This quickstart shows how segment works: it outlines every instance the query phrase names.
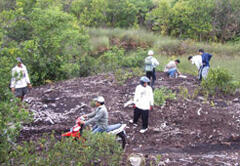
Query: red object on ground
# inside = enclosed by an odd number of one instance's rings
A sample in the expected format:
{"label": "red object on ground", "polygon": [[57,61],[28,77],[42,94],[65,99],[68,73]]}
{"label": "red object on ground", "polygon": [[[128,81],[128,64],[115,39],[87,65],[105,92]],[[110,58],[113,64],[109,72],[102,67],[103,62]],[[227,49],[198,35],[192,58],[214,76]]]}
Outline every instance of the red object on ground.
{"label": "red object on ground", "polygon": [[70,137],[79,138],[81,137],[80,130],[81,128],[79,124],[76,124],[72,129],[71,131],[67,132],[62,134],[62,136]]}

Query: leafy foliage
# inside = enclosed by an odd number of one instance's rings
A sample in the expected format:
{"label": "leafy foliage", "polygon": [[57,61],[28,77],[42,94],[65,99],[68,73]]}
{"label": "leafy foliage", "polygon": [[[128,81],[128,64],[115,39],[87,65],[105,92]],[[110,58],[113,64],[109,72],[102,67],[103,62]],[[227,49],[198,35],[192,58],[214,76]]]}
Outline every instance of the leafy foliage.
{"label": "leafy foliage", "polygon": [[[14,55],[15,57],[17,52],[27,65],[33,83],[38,85],[43,83],[47,80],[58,80],[63,79],[75,74],[79,66],[74,65],[74,64],[79,58],[88,48],[88,36],[85,29],[82,27],[78,26],[77,21],[72,15],[65,13],[61,10],[61,5],[58,5],[57,1],[47,1],[43,0],[35,2],[30,1],[30,2],[22,0],[17,2],[17,9],[15,10],[4,13],[5,19],[3,19],[4,35],[11,40],[4,40],[4,45],[9,45],[5,48],[5,52],[4,56],[8,56],[11,54],[11,50],[14,50]],[[75,67],[69,68],[72,65]]]}
{"label": "leafy foliage", "polygon": [[220,68],[213,68],[215,69],[210,69],[210,70],[206,79],[202,81],[202,83],[201,84],[204,90],[207,91],[208,94],[215,95],[217,91],[218,92],[220,91],[225,93],[226,94],[230,93],[230,94],[234,93],[237,87],[235,83],[233,82],[233,78],[226,69]]}
{"label": "leafy foliage", "polygon": [[128,79],[138,76],[138,77],[143,75],[144,73],[142,72],[144,71],[139,68],[132,68],[126,72],[126,69],[124,70],[120,68],[116,70],[114,74],[117,81],[120,85],[123,85]]}
{"label": "leafy foliage", "polygon": [[0,57],[0,66],[1,64],[0,73],[1,77],[0,78],[0,163],[9,159],[9,152],[15,149],[16,147],[15,143],[19,132],[21,128],[21,124],[30,120],[30,117],[28,113],[24,108],[25,106],[21,104],[19,100],[14,97],[9,88],[6,88],[9,86],[9,82],[11,75],[10,70],[11,72],[11,68],[12,60],[11,58],[4,57]]}
{"label": "leafy foliage", "polygon": [[176,98],[176,94],[174,93],[170,90],[164,87],[163,87],[159,89],[155,89],[154,92],[154,101],[155,105],[160,106],[164,104],[165,104],[166,100],[168,99],[172,99],[172,100]]}
{"label": "leafy foliage", "polygon": [[120,165],[122,154],[122,150],[120,144],[116,142],[115,137],[106,133],[92,134],[88,132],[84,132],[84,136],[83,136],[86,140],[82,139],[78,140],[74,140],[71,138],[66,138],[56,142],[56,139],[53,134],[49,139],[49,136],[45,136],[37,142],[25,142],[22,146],[18,144],[16,151],[12,151],[10,155],[10,159],[4,163],[14,165],[20,165],[23,163],[26,165],[69,165],[71,162],[71,165],[110,165],[114,166]]}

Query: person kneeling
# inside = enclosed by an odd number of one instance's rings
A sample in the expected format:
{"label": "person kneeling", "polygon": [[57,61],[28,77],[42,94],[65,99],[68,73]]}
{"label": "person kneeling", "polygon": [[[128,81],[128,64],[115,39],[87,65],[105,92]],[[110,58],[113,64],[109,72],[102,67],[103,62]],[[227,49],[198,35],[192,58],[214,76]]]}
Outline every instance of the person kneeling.
{"label": "person kneeling", "polygon": [[177,74],[181,75],[181,74],[178,69],[177,66],[180,62],[180,61],[181,60],[177,59],[174,61],[170,61],[165,67],[164,72],[166,72],[170,78],[173,78]]}

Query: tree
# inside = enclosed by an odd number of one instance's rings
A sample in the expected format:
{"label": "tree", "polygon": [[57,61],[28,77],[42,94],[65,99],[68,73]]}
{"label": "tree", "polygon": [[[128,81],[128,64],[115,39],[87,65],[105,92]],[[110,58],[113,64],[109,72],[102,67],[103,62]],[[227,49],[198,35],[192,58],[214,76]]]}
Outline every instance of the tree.
{"label": "tree", "polygon": [[107,0],[108,6],[107,10],[106,8],[108,26],[115,27],[119,27],[123,28],[130,27],[137,24],[137,15],[138,11],[135,4],[133,3],[129,0]]}
{"label": "tree", "polygon": [[168,34],[170,29],[169,28],[170,19],[171,15],[171,6],[170,1],[166,0],[161,0],[158,5],[158,7],[153,9],[150,13],[147,14],[147,21],[151,21],[152,23],[152,30],[156,31],[160,31],[162,35],[163,34]]}
{"label": "tree", "polygon": [[101,26],[105,26],[106,24],[107,19],[105,9],[106,11],[107,5],[106,1],[102,0],[74,0],[71,6],[71,11],[79,20],[80,24],[91,27]]}
{"label": "tree", "polygon": [[213,19],[212,23],[213,27],[213,34],[222,42],[233,39],[238,35],[240,34],[240,1],[238,0],[224,0],[218,1],[220,0],[215,0],[215,5],[213,15]]}

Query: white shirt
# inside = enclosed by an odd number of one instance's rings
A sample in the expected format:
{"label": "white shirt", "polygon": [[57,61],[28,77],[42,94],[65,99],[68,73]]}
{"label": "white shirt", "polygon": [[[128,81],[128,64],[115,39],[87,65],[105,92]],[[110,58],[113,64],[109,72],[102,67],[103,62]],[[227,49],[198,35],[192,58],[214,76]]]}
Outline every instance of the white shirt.
{"label": "white shirt", "polygon": [[191,60],[192,64],[195,64],[196,65],[198,69],[202,66],[202,56],[200,55],[196,55],[192,57]]}
{"label": "white shirt", "polygon": [[167,72],[171,69],[176,68],[177,70],[177,66],[175,61],[170,61],[165,67],[164,72]]}
{"label": "white shirt", "polygon": [[151,87],[147,85],[146,87],[142,86],[143,85],[138,85],[136,88],[134,98],[134,104],[135,104],[137,108],[144,110],[150,110],[150,106],[153,106],[154,101],[153,96],[153,92]]}
{"label": "white shirt", "polygon": [[145,62],[149,57],[152,63],[152,65],[155,69],[159,64],[158,60],[154,57],[153,56],[149,56],[145,58]]}
{"label": "white shirt", "polygon": [[27,86],[27,84],[30,84],[30,81],[26,67],[24,64],[21,64],[22,67],[19,67],[18,65],[13,68],[12,71],[11,87],[12,88],[22,88]]}

